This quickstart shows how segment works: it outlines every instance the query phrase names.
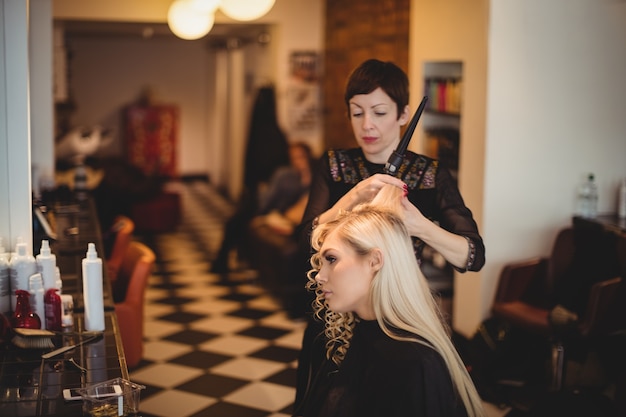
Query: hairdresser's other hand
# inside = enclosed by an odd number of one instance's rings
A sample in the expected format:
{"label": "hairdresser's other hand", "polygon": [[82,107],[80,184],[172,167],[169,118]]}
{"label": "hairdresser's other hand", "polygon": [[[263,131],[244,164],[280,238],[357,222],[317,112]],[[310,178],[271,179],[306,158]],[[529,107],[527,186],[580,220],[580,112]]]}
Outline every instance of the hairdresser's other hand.
{"label": "hairdresser's other hand", "polygon": [[396,186],[402,189],[405,189],[405,184],[399,179],[386,174],[374,174],[374,175],[361,181],[344,196],[346,200],[347,206],[343,208],[350,210],[359,204],[371,201],[377,194],[384,185],[389,184]]}
{"label": "hairdresser's other hand", "polygon": [[431,226],[431,221],[425,217],[419,209],[413,204],[409,200],[405,195],[401,202],[404,214],[404,222],[408,232],[412,236],[416,237],[421,238],[426,227]]}
{"label": "hairdresser's other hand", "polygon": [[404,212],[404,219],[405,225],[409,234],[420,239],[435,250],[454,266],[462,269],[466,267],[468,255],[468,244],[466,239],[462,236],[454,234],[442,228],[427,218],[405,197],[402,200],[402,205]]}

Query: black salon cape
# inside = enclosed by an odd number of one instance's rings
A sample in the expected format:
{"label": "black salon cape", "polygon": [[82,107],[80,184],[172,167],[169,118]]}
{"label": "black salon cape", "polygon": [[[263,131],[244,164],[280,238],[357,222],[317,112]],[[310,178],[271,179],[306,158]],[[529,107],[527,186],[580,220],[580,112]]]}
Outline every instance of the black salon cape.
{"label": "black salon cape", "polygon": [[461,400],[457,395],[448,370],[441,356],[432,349],[419,343],[398,341],[390,338],[381,330],[376,321],[361,321],[356,326],[350,348],[344,360],[338,368],[330,360],[325,362],[316,375],[311,375],[311,384],[304,397],[301,407],[295,410],[294,415],[305,417],[438,417],[467,417],[466,412]]}

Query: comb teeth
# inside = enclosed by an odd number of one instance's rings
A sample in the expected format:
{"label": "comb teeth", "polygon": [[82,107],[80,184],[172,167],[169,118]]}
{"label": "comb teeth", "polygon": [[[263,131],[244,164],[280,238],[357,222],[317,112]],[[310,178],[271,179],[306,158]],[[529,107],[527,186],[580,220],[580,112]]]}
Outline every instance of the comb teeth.
{"label": "comb teeth", "polygon": [[14,330],[16,334],[12,339],[12,343],[16,346],[25,349],[44,349],[55,348],[51,338],[56,334],[47,330],[33,329],[24,329],[18,328]]}

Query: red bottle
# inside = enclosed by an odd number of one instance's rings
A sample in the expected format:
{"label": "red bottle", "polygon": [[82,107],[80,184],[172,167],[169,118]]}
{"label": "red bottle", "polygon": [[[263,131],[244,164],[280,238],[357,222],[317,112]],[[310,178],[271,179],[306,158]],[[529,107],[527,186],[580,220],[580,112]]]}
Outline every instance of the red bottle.
{"label": "red bottle", "polygon": [[45,314],[45,322],[47,330],[56,331],[62,331],[62,309],[61,298],[58,293],[58,289],[54,288],[51,288],[46,291],[44,298]]}
{"label": "red bottle", "polygon": [[37,314],[32,312],[29,299],[30,293],[24,290],[16,290],[15,293],[17,298],[15,311],[12,320],[12,326],[15,328],[22,328],[41,329],[41,320]]}

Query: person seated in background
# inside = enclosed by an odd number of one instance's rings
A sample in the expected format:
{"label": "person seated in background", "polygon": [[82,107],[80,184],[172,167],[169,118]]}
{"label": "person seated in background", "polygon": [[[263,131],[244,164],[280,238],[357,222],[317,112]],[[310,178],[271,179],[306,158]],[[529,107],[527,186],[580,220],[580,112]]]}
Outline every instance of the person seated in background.
{"label": "person seated in background", "polygon": [[301,220],[308,200],[312,172],[311,167],[313,161],[310,147],[300,143],[289,147],[292,164],[289,168],[279,170],[265,194],[265,198],[258,215],[251,220],[248,231],[249,258],[251,265],[258,273],[261,283],[277,297],[290,317],[294,319],[301,318],[310,297],[301,280],[299,280],[301,268],[296,265],[297,260],[298,240],[293,232]]}
{"label": "person seated in background", "polygon": [[254,230],[266,225],[273,231],[282,235],[290,235],[294,227],[299,223],[308,200],[308,195],[311,178],[311,168],[313,157],[311,148],[304,142],[294,142],[289,145],[289,165],[277,168],[267,185],[258,190],[259,197],[258,206],[254,217],[250,219],[235,215],[226,223],[223,240],[217,256],[212,265],[211,271],[215,273],[225,273],[230,270],[229,259],[232,250],[245,248],[251,225]]}
{"label": "person seated in background", "polygon": [[289,148],[290,166],[279,168],[273,177],[261,200],[258,215],[252,220],[252,228],[256,228],[266,224],[273,232],[283,235],[291,235],[296,227],[301,221],[304,210],[308,202],[309,189],[311,181],[313,158],[311,147],[302,142],[292,143]]}
{"label": "person seated in background", "polygon": [[445,322],[418,264],[401,209],[406,202],[407,192],[394,185],[384,185],[372,203],[364,203],[348,211],[342,211],[334,219],[319,225],[312,231],[311,244],[314,251],[307,286],[316,296],[313,306],[315,318],[324,322],[324,338],[315,339],[320,343],[325,340],[324,356],[316,373],[308,375],[307,391],[296,395],[303,400],[296,404],[294,416],[307,417],[341,416],[346,417],[387,416],[484,416],[482,402],[462,361],[451,341]]}

